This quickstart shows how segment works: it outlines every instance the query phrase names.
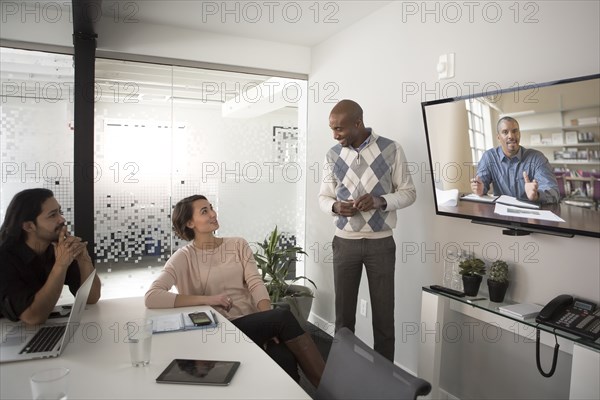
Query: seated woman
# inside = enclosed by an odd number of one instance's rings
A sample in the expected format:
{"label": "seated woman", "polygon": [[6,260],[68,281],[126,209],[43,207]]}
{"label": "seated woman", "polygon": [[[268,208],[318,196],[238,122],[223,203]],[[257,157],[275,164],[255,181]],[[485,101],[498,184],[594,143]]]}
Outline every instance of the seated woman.
{"label": "seated woman", "polygon": [[[147,308],[166,308],[205,305],[212,306],[225,316],[259,346],[266,348],[269,341],[282,342],[292,352],[309,381],[317,388],[324,368],[324,361],[310,335],[303,330],[289,310],[278,309],[272,310],[267,290],[258,271],[252,252],[247,242],[241,238],[216,238],[214,233],[219,227],[216,213],[207,199],[201,195],[194,195],[177,202],[172,214],[173,229],[178,236],[190,243],[176,251],[167,262],[161,274],[153,283],[145,296],[145,303]],[[174,286],[178,289],[178,294],[168,291]]]}

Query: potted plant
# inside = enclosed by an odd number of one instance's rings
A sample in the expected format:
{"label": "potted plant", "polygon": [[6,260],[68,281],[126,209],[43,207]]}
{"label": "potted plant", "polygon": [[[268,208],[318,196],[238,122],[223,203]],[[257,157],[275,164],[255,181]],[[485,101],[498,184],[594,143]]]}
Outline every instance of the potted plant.
{"label": "potted plant", "polygon": [[489,269],[489,275],[487,281],[488,286],[489,290],[489,297],[492,302],[503,302],[509,284],[508,277],[508,265],[505,261],[499,260],[495,260],[491,265]]}
{"label": "potted plant", "polygon": [[293,284],[298,280],[305,279],[309,282],[316,288],[315,282],[304,276],[290,276],[290,268],[298,259],[299,254],[307,254],[301,247],[289,245],[284,245],[281,239],[281,235],[276,226],[273,230],[262,243],[257,243],[260,249],[253,254],[258,266],[261,270],[262,278],[267,288],[272,304],[277,305],[282,303],[288,303],[291,311],[302,324],[306,322],[312,305],[313,291],[306,286]]}
{"label": "potted plant", "polygon": [[479,258],[472,257],[472,258],[465,259],[459,262],[459,272],[462,277],[465,295],[470,296],[476,296],[479,290],[483,275],[485,274],[485,263]]}

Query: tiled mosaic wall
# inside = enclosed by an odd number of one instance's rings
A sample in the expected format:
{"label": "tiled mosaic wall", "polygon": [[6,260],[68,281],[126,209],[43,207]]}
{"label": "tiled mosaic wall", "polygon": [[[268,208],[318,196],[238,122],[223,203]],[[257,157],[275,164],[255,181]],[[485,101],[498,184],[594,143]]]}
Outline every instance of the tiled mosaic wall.
{"label": "tiled mosaic wall", "polygon": [[[178,200],[194,194],[203,194],[209,199],[219,214],[219,236],[240,236],[251,242],[261,241],[275,225],[289,234],[291,241],[296,242],[295,226],[297,207],[297,182],[286,181],[282,175],[282,167],[271,164],[277,161],[277,145],[289,151],[297,137],[279,135],[273,147],[268,145],[275,125],[282,122],[293,122],[294,113],[276,114],[254,120],[223,120],[218,109],[198,110],[190,108],[180,110],[179,117],[172,130],[164,118],[166,110],[158,107],[129,107],[130,118],[123,118],[124,107],[117,108],[112,104],[99,104],[96,115],[96,160],[108,173],[104,173],[95,188],[95,232],[97,262],[114,268],[120,263],[163,265],[172,252],[186,243],[172,234],[170,218],[172,209]],[[115,178],[115,165],[122,169],[127,164],[135,164],[136,168],[129,182]],[[111,134],[118,138],[116,146],[125,146],[128,150],[116,158],[110,156],[123,149],[114,150],[115,143],[109,141]],[[122,143],[124,135],[139,135],[143,140]],[[298,129],[285,128],[286,132],[294,132]],[[161,131],[165,126],[174,133]]]}
{"label": "tiled mosaic wall", "polygon": [[298,127],[285,127],[275,126],[273,129],[273,143],[274,153],[276,161],[283,163],[296,162],[298,161]]}
{"label": "tiled mosaic wall", "polygon": [[[174,205],[170,197],[165,195],[163,185],[154,187],[143,187],[139,194],[128,193],[106,194],[100,196],[96,192],[95,217],[95,237],[97,264],[103,263],[113,265],[120,262],[137,264],[142,262],[156,264],[163,264],[172,252],[186,243],[172,234],[171,223],[171,212]],[[180,199],[199,192],[200,185],[194,185],[193,179],[178,182],[173,184],[173,198]],[[208,198],[215,197],[211,194],[210,185],[204,185],[203,193],[209,193]]]}
{"label": "tiled mosaic wall", "polygon": [[42,187],[53,191],[62,208],[69,230],[74,231],[73,196],[73,133],[70,127],[72,119],[72,104],[62,101],[54,102],[38,101],[34,99],[4,98],[0,110],[0,164],[2,168],[0,199],[0,220],[4,220],[4,213],[13,196],[20,191],[31,188]]}

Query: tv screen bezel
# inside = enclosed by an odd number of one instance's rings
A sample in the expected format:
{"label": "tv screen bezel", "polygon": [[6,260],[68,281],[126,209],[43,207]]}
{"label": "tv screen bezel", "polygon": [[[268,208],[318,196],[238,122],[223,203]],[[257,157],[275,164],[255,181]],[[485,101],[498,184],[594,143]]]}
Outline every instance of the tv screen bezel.
{"label": "tv screen bezel", "polygon": [[515,87],[489,91],[484,93],[476,93],[421,102],[421,108],[426,138],[429,164],[429,171],[431,179],[436,215],[452,217],[470,220],[474,223],[506,228],[505,234],[514,235],[533,233],[540,233],[568,237],[572,237],[576,235],[589,237],[600,238],[600,228],[596,232],[571,228],[557,227],[520,222],[510,221],[500,217],[496,218],[491,218],[480,216],[440,211],[438,204],[436,189],[436,178],[434,175],[434,162],[432,158],[431,139],[429,129],[427,123],[427,115],[426,111],[427,107],[442,104],[484,97],[488,98],[516,92],[577,82],[596,79],[600,79],[600,73],[540,83],[533,83]]}

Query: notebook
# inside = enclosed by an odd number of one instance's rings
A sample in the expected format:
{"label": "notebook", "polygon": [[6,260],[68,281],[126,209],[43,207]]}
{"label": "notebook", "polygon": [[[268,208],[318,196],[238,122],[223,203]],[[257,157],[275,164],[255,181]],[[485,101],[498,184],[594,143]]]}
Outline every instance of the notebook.
{"label": "notebook", "polygon": [[29,360],[34,359],[58,357],[67,345],[77,329],[81,320],[83,314],[95,275],[95,271],[93,271],[77,291],[70,315],[67,322],[59,323],[47,323],[33,327],[29,327],[21,323],[17,323],[8,329],[7,324],[3,327],[3,333],[2,342],[0,345],[0,363]]}
{"label": "notebook", "polygon": [[518,303],[520,304],[515,304],[504,306],[499,307],[499,311],[504,314],[523,320],[534,317],[541,311],[543,307],[539,305],[535,304],[523,303]]}
{"label": "notebook", "polygon": [[211,311],[206,313],[206,315],[210,321],[206,325],[196,326],[191,320],[188,313],[180,313],[156,316],[151,318],[153,322],[153,333],[159,333],[197,329],[213,328],[217,326],[217,319],[214,312]]}

